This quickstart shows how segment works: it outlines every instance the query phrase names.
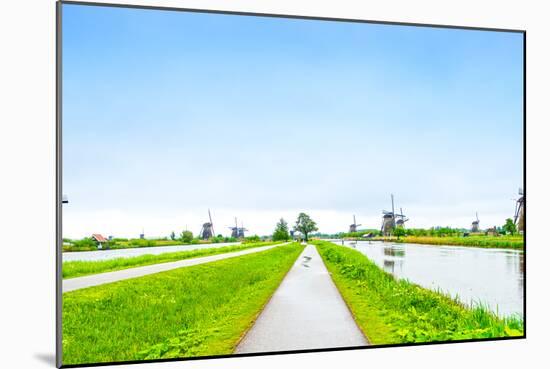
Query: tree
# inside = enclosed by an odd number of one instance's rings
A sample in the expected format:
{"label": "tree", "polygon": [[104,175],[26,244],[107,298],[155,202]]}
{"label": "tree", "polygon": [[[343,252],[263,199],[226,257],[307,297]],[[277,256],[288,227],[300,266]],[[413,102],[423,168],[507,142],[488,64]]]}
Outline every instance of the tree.
{"label": "tree", "polygon": [[274,232],[272,237],[273,241],[285,241],[289,239],[290,237],[288,230],[288,224],[282,217],[276,225],[276,228]]}
{"label": "tree", "polygon": [[506,221],[505,225],[502,227],[505,232],[513,235],[514,234],[518,231],[517,230],[516,226],[511,218],[507,218]]}
{"label": "tree", "polygon": [[180,240],[184,243],[190,243],[193,239],[193,235],[191,231],[182,231],[180,235]]}
{"label": "tree", "polygon": [[171,240],[175,240],[176,238],[175,233],[173,230],[170,235]]}
{"label": "tree", "polygon": [[400,226],[397,226],[393,231],[393,235],[398,237],[396,238],[399,240],[401,236],[405,236],[406,233],[404,228]]}
{"label": "tree", "polygon": [[304,213],[300,213],[298,216],[296,223],[294,227],[294,230],[302,233],[304,236],[306,243],[308,240],[308,234],[311,232],[317,231],[318,229],[315,222],[308,215]]}

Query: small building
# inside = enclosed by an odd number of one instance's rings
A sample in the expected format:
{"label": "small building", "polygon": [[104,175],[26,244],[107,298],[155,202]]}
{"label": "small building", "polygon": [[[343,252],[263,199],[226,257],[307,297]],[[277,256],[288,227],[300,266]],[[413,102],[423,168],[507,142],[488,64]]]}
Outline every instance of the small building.
{"label": "small building", "polygon": [[91,238],[97,243],[98,250],[103,248],[103,244],[106,244],[108,241],[105,237],[100,234],[92,234]]}

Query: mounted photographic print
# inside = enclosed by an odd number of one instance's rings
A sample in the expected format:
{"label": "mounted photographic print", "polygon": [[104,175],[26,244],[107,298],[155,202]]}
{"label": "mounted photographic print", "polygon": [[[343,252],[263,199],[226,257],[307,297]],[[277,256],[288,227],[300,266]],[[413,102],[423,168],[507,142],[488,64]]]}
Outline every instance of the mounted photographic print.
{"label": "mounted photographic print", "polygon": [[58,367],[141,362],[502,339],[525,338],[525,278],[524,31],[182,9],[62,2],[58,4],[58,354]]}

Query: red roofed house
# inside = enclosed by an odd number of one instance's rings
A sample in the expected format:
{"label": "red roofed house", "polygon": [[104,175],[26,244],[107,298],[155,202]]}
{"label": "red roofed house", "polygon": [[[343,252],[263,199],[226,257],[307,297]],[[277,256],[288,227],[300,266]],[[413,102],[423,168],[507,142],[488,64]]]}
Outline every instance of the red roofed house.
{"label": "red roofed house", "polygon": [[98,249],[102,249],[103,248],[103,244],[108,242],[108,240],[100,234],[92,234],[92,239],[97,242]]}

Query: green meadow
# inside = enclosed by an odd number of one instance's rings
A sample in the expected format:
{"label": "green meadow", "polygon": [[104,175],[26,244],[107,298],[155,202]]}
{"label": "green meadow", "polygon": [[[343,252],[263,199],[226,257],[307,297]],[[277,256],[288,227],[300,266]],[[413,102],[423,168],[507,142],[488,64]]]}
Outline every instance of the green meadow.
{"label": "green meadow", "polygon": [[230,354],[276,289],[303,249],[298,243],[292,243],[257,253],[174,270],[70,292],[63,294],[63,361],[64,365],[151,359]]}
{"label": "green meadow", "polygon": [[447,236],[442,237],[424,236],[405,236],[398,239],[395,237],[378,237],[377,239],[388,241],[404,243],[410,243],[434,245],[441,245],[464,246],[470,247],[493,248],[524,249],[524,237],[520,235],[507,235],[501,236],[479,235],[472,235],[467,237]]}
{"label": "green meadow", "polygon": [[192,258],[212,255],[239,251],[252,248],[277,244],[278,242],[258,242],[245,244],[215,248],[216,247],[209,248],[175,252],[169,252],[156,255],[148,254],[132,257],[93,261],[68,261],[63,263],[62,268],[62,274],[64,279],[71,278],[100,273],[113,271],[135,267],[168,262],[182,260]]}
{"label": "green meadow", "polygon": [[402,279],[397,279],[384,271],[358,251],[323,241],[312,241],[317,247],[337,287],[350,308],[358,324],[372,344],[386,344],[457,340],[514,336],[522,336],[524,332],[523,320],[516,317],[500,318],[482,306],[466,306],[447,295],[426,289]]}

